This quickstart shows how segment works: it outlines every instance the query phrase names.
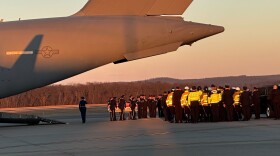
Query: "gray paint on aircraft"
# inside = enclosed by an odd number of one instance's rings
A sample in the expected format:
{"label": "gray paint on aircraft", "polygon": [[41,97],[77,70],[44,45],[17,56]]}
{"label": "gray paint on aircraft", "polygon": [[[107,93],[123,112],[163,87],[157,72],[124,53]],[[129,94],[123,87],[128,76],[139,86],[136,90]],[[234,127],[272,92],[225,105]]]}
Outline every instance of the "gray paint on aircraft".
{"label": "gray paint on aircraft", "polygon": [[[201,39],[220,33],[224,31],[223,27],[184,21],[181,17],[163,16],[130,15],[129,10],[127,15],[101,15],[95,16],[90,14],[86,16],[75,16],[56,18],[29,20],[0,23],[0,80],[0,98],[2,98],[13,95],[36,88],[51,84],[93,69],[113,62],[120,63],[126,62],[175,51],[181,46],[185,45],[189,45]],[[94,13],[89,4],[95,2],[90,0],[86,8],[89,13]],[[7,55],[7,52],[21,52],[24,54],[14,55]],[[111,1],[109,0],[97,0],[101,3]],[[34,52],[28,55],[23,52]],[[189,3],[187,3],[185,7],[188,7]],[[98,10],[103,10],[99,6]]]}

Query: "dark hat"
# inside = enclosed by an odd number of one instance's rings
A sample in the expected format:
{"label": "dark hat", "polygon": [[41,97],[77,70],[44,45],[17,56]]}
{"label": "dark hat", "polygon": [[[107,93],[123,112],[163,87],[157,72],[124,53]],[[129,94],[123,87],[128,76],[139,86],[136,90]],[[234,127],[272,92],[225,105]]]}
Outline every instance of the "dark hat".
{"label": "dark hat", "polygon": [[196,86],[192,86],[192,90],[196,90],[198,88]]}
{"label": "dark hat", "polygon": [[247,86],[243,86],[243,90],[247,90],[248,89]]}
{"label": "dark hat", "polygon": [[204,91],[208,91],[208,87],[206,86],[204,86]]}
{"label": "dark hat", "polygon": [[230,88],[230,86],[229,85],[225,85],[225,88]]}

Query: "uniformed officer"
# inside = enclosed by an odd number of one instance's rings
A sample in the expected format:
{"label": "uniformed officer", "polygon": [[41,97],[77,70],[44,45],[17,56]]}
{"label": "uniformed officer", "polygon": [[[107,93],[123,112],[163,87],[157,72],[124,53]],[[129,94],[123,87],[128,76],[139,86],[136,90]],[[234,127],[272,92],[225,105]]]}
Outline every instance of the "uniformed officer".
{"label": "uniformed officer", "polygon": [[254,87],[252,94],[252,104],[254,108],[255,114],[255,119],[260,119],[260,108],[261,110],[260,105],[260,93],[257,87]]}
{"label": "uniformed officer", "polygon": [[200,102],[202,106],[202,110],[203,118],[205,121],[210,121],[211,117],[211,109],[209,103],[209,91],[207,86],[205,86],[203,92],[201,96],[201,102]]}
{"label": "uniformed officer", "polygon": [[125,95],[123,95],[119,98],[118,107],[119,108],[121,112],[120,113],[120,121],[125,120],[124,109],[125,111],[126,104]]}
{"label": "uniformed officer", "polygon": [[212,117],[212,121],[214,122],[218,122],[219,120],[219,105],[220,101],[221,97],[220,99],[221,94],[219,94],[217,90],[213,90],[212,89],[211,94],[209,98],[209,102],[211,106]]}
{"label": "uniformed officer", "polygon": [[142,99],[143,101],[143,95],[140,95],[137,99],[138,114],[138,119],[141,119],[143,115],[143,104]]}
{"label": "uniformed officer", "polygon": [[166,122],[167,121],[168,121],[167,104],[166,102],[167,100],[168,93],[166,91],[163,93],[161,105],[163,110],[163,114]]}
{"label": "uniformed officer", "polygon": [[190,103],[191,113],[192,123],[197,123],[199,119],[199,106],[200,98],[201,94],[198,92],[196,87],[194,86],[193,85],[192,90],[189,94],[188,99],[188,103]]}
{"label": "uniformed officer", "polygon": [[190,122],[191,116],[190,111],[191,113],[190,108],[190,107],[187,100],[188,98],[188,96],[190,92],[189,90],[190,90],[188,86],[187,87],[186,85],[185,90],[181,97],[181,106],[183,109],[183,113],[186,120],[186,124],[188,122]]}
{"label": "uniformed officer", "polygon": [[183,93],[183,91],[179,88],[181,87],[176,87],[176,89],[173,94],[172,101],[172,105],[174,106],[175,110],[175,123],[182,123],[182,114],[183,116],[182,110],[181,103],[180,99],[181,101],[181,97]]}
{"label": "uniformed officer", "polygon": [[162,105],[162,94],[161,94],[157,97],[156,102],[157,100],[157,106],[158,114],[159,118],[165,117],[164,116]]}
{"label": "uniformed officer", "polygon": [[142,118],[147,118],[147,114],[149,114],[147,112],[148,108],[148,104],[146,98],[146,97],[144,94],[143,97],[141,101],[140,101],[142,105],[143,110],[142,113]]}
{"label": "uniformed officer", "polygon": [[234,91],[230,88],[231,87],[227,85],[226,84],[225,89],[223,93],[222,99],[223,103],[223,105],[226,109],[227,117],[227,121],[233,121],[233,111],[234,113],[233,108],[234,110],[233,103],[234,103],[233,98]]}
{"label": "uniformed officer", "polygon": [[130,100],[129,98],[131,111],[130,114],[130,119],[135,120],[136,120],[136,110],[135,112],[136,107],[136,103],[137,103],[136,99],[132,96],[130,96]]}
{"label": "uniformed officer", "polygon": [[242,112],[244,116],[243,121],[249,121],[251,117],[251,95],[247,87],[245,86],[244,85],[243,90],[240,96],[240,101],[242,109]]}
{"label": "uniformed officer", "polygon": [[[205,116],[205,111],[204,113],[203,107],[200,101],[199,104],[199,120],[202,121],[203,121],[203,120]],[[197,90],[200,95],[200,98],[202,96],[203,92],[202,88],[203,87],[199,86],[198,85]]]}
{"label": "uniformed officer", "polygon": [[219,105],[219,117],[220,119],[218,120],[222,121],[226,121],[226,120],[227,116],[226,118],[227,113],[226,112],[226,108],[225,108],[223,103],[222,100],[223,95],[225,88],[220,86],[217,90],[220,95],[221,95]]}
{"label": "uniformed officer", "polygon": [[240,100],[241,91],[239,87],[236,87],[235,91],[233,95],[234,105],[233,103],[234,107],[234,113],[235,111],[234,115],[234,119],[237,121],[241,120],[242,118],[242,110]]}
{"label": "uniformed officer", "polygon": [[86,106],[87,102],[85,98],[86,97],[81,97],[81,100],[79,104],[79,108],[81,115],[83,125],[86,121],[86,110],[87,110]]}
{"label": "uniformed officer", "polygon": [[151,109],[152,105],[152,95],[149,95],[148,99],[147,100],[147,105],[149,112],[149,116],[151,119],[152,113],[152,107]]}
{"label": "uniformed officer", "polygon": [[172,101],[173,97],[173,94],[175,90],[173,89],[169,92],[168,93],[167,99],[166,101],[167,107],[167,111],[168,121],[170,122],[174,122],[174,112],[175,112],[173,104],[172,105],[173,99]]}
{"label": "uniformed officer", "polygon": [[279,90],[277,85],[275,85],[274,84],[273,89],[270,93],[269,98],[271,102],[274,109],[273,108],[275,115],[275,120],[279,120],[280,118],[280,90]]}
{"label": "uniformed officer", "polygon": [[150,114],[150,118],[156,118],[156,114],[157,102],[155,95],[152,95],[150,103],[151,112],[149,112]]}
{"label": "uniformed officer", "polygon": [[116,121],[116,115],[115,110],[117,107],[116,97],[112,97],[109,101],[108,106],[109,104],[110,114],[110,121]]}

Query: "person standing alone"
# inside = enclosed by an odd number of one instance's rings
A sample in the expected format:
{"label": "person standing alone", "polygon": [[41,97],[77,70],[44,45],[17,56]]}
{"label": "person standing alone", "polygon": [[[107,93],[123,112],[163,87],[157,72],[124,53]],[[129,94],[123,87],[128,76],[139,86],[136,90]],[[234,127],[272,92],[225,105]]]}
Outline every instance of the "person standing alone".
{"label": "person standing alone", "polygon": [[86,97],[81,97],[81,100],[79,104],[79,108],[81,115],[83,125],[86,121],[86,110],[87,110],[86,106],[87,102],[85,98]]}

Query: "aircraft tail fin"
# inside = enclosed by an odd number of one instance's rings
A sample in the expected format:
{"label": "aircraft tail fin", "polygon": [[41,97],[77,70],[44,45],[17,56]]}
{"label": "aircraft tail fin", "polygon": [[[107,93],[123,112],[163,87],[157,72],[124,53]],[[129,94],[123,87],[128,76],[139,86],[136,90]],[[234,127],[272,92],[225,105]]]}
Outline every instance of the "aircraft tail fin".
{"label": "aircraft tail fin", "polygon": [[193,0],[89,0],[88,2],[80,11],[73,15],[74,16],[93,16],[104,15],[102,16],[111,15],[118,15],[123,16],[127,15],[144,16],[168,15],[182,15],[188,7],[189,7]]}

